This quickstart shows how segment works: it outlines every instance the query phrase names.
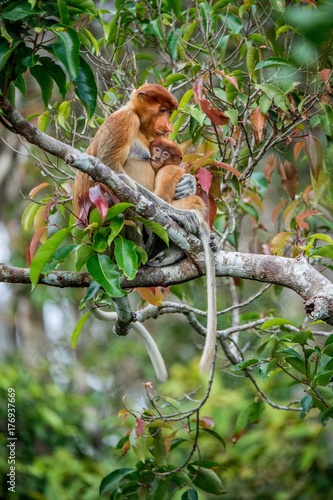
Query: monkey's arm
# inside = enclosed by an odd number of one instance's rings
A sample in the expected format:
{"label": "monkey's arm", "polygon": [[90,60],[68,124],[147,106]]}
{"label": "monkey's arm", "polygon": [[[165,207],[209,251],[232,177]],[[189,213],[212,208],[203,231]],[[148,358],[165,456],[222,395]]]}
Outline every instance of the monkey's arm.
{"label": "monkey's arm", "polygon": [[87,150],[87,154],[94,156],[117,173],[125,173],[124,166],[129,155],[131,147],[135,141],[139,133],[140,125],[140,120],[136,113],[125,106],[109,116],[98,130],[93,140]]}

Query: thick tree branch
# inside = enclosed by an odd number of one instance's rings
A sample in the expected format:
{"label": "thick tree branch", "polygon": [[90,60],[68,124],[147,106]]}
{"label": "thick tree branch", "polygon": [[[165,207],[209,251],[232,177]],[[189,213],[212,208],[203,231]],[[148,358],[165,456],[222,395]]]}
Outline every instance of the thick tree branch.
{"label": "thick tree branch", "polygon": [[[216,275],[220,277],[232,276],[267,283],[277,284],[295,291],[305,302],[306,311],[312,319],[321,319],[333,325],[333,284],[316,270],[303,258],[294,259],[282,257],[242,253],[238,252],[225,252],[221,250],[215,253],[216,267]],[[177,264],[162,268],[143,268],[132,281],[122,280],[122,287],[129,289],[134,287],[167,286],[186,282],[198,278],[201,274],[195,264],[189,259],[185,259]],[[39,283],[59,287],[84,287],[89,285],[91,280],[86,272],[77,274],[65,271],[54,271],[47,276],[41,275]],[[30,283],[28,269],[20,269],[0,264],[0,282],[19,283]],[[204,255],[202,251],[196,255],[197,262],[204,267]]]}
{"label": "thick tree branch", "polygon": [[[137,212],[149,219],[158,222],[167,229],[171,239],[190,257],[175,265],[163,268],[149,268],[139,271],[135,279],[129,283],[124,279],[121,285],[125,288],[153,286],[166,286],[185,282],[196,278],[203,274],[205,269],[204,258],[201,243],[194,235],[188,234],[167,214],[169,205],[159,200],[155,203],[149,200],[123,182],[112,170],[97,160],[41,132],[21,116],[4,96],[0,96],[0,107],[2,115],[8,129],[22,136],[29,142],[52,154],[107,185],[120,199],[134,203]],[[217,276],[230,276],[277,284],[293,290],[305,300],[306,312],[314,319],[322,319],[333,325],[333,284],[310,266],[304,258],[294,259],[271,256],[219,251],[215,254]],[[47,276],[41,275],[39,283],[60,287],[84,287],[89,285],[90,281],[89,275],[85,273],[54,272]],[[28,270],[0,265],[0,282],[23,283],[30,283]]]}

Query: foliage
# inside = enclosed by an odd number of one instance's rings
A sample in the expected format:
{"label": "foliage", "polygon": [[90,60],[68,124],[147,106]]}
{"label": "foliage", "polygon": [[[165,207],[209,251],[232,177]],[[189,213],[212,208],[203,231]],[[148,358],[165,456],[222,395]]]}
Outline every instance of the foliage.
{"label": "foliage", "polygon": [[23,367],[22,359],[10,359],[1,363],[0,401],[1,445],[4,451],[1,455],[0,466],[2,481],[2,498],[7,498],[7,476],[8,470],[6,446],[7,426],[7,391],[9,387],[15,387],[16,398],[15,407],[16,463],[16,498],[38,499],[50,499],[61,498],[70,500],[77,497],[89,500],[95,499],[100,477],[107,468],[101,462],[96,451],[93,447],[93,436],[89,433],[87,423],[87,413],[93,402],[91,395],[67,393],[54,384],[46,366],[40,365],[36,371]]}
{"label": "foliage", "polygon": [[[182,145],[187,170],[197,176],[201,196],[208,202],[211,219],[228,249],[237,250],[245,244],[249,252],[308,257],[313,265],[331,267],[333,241],[328,233],[332,231],[332,166],[329,159],[333,130],[333,103],[331,94],[333,6],[329,1],[260,2],[256,1],[225,0],[192,2],[188,5],[178,1],[145,2],[117,1],[112,9],[102,3],[99,9],[91,0],[50,1],[1,1],[0,68],[2,72],[1,91],[15,103],[19,101],[14,88],[27,95],[29,77],[35,79],[40,87],[44,109],[27,119],[37,119],[40,130],[56,133],[63,142],[84,147],[106,115],[124,102],[132,88],[148,79],[170,87],[179,98],[179,106],[173,117],[173,138]],[[147,258],[143,251],[119,234],[125,224],[137,228],[136,220],[123,215],[129,204],[120,203],[108,208],[108,197],[116,201],[103,187],[95,186],[89,193],[89,213],[80,219],[81,227],[74,226],[67,169],[54,163],[46,168],[56,182],[41,183],[30,192],[30,204],[21,218],[24,231],[33,233],[28,252],[31,282],[36,285],[41,272],[48,273],[60,266],[73,266],[77,272],[85,267],[95,281],[79,305],[82,309],[90,302],[110,306],[114,297],[124,296],[119,280],[122,273],[131,280]],[[280,308],[263,307],[259,315],[252,302],[266,290],[255,291],[252,300],[241,300],[241,283],[227,284],[242,312],[235,316],[222,299],[219,323],[222,348],[234,374],[245,375],[255,388],[259,397],[239,413],[235,432],[236,443],[248,425],[260,420],[264,406],[274,405],[269,397],[270,383],[275,379],[298,388],[296,408],[303,419],[315,407],[324,425],[332,415],[332,337],[325,332],[315,333],[316,325],[298,326],[300,322],[279,317]],[[182,498],[196,498],[197,486],[210,493],[219,495],[224,491],[216,470],[217,462],[188,454],[183,471],[169,461],[168,449],[185,446],[186,438],[177,439],[178,428],[169,428],[170,415],[151,398],[151,406],[136,416],[136,427],[121,443],[121,447],[131,446],[140,460],[136,466],[117,469],[104,478],[100,490],[112,492],[111,498],[123,498],[133,491],[139,499],[143,488],[160,497],[185,486],[189,488]],[[164,303],[161,295],[144,291],[141,296],[155,305]],[[79,321],[71,339],[74,346],[90,312]],[[193,445],[195,450],[202,427],[198,410]],[[191,294],[191,289],[174,287],[173,292],[183,299]],[[166,240],[163,227],[150,227]],[[191,302],[202,307],[199,293]],[[247,332],[250,340],[239,338],[239,332]],[[187,412],[178,411],[177,419],[186,418]],[[251,237],[244,237],[246,226],[250,227]],[[277,304],[280,290],[272,291]],[[33,160],[43,169],[42,163],[36,155]],[[236,326],[233,333],[226,333],[229,326]],[[272,184],[279,185],[278,192],[272,190]],[[266,395],[260,384],[268,386]],[[290,411],[290,406],[276,405]],[[157,416],[162,424],[156,427]]]}

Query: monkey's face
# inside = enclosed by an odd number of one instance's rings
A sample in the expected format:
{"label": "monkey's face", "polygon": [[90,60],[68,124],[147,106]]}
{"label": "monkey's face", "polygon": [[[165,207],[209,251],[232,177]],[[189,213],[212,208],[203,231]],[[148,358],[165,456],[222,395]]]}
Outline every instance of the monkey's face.
{"label": "monkey's face", "polygon": [[151,164],[154,170],[157,171],[164,166],[170,163],[171,154],[165,149],[162,148],[158,146],[153,146],[151,149]]}

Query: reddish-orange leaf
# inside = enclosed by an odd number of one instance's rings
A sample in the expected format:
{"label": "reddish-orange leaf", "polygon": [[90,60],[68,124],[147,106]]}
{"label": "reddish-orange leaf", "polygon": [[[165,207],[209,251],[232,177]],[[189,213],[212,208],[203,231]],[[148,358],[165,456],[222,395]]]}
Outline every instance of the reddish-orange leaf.
{"label": "reddish-orange leaf", "polygon": [[203,80],[202,78],[198,78],[194,83],[193,87],[194,97],[195,95],[195,100],[198,100],[202,98],[202,92]]}
{"label": "reddish-orange leaf", "polygon": [[164,297],[162,292],[158,287],[142,288],[141,289],[140,287],[135,289],[140,295],[141,298],[151,304],[155,306],[161,305],[162,302]]}
{"label": "reddish-orange leaf", "polygon": [[283,200],[276,205],[273,210],[272,213],[271,219],[273,223],[275,223],[279,214],[280,214],[282,208],[286,205],[287,201],[286,199],[284,200]]}
{"label": "reddish-orange leaf", "polygon": [[216,166],[224,169],[227,170],[235,175],[236,177],[240,177],[241,175],[241,173],[240,172],[236,170],[228,164],[223,162],[215,161],[214,164]]}
{"label": "reddish-orange leaf", "polygon": [[260,111],[259,107],[258,107],[253,110],[253,111],[250,116],[251,121],[254,127],[254,135],[256,144],[260,144],[264,138],[265,125],[265,121],[266,121],[265,117]]}
{"label": "reddish-orange leaf", "polygon": [[206,416],[199,418],[199,426],[204,429],[211,429],[213,428],[215,424],[214,420],[210,417]]}
{"label": "reddish-orange leaf", "polygon": [[317,181],[323,166],[323,149],[321,144],[319,140],[310,133],[305,137],[305,152],[308,159],[312,175]]}
{"label": "reddish-orange leaf", "polygon": [[313,215],[317,215],[322,213],[316,210],[307,210],[307,211],[300,213],[295,217],[295,220],[297,224],[300,224],[301,220],[302,221],[308,217],[312,216]]}
{"label": "reddish-orange leaf", "polygon": [[29,266],[30,266],[32,260],[37,250],[38,245],[45,231],[47,235],[47,229],[48,228],[44,227],[36,231],[31,240],[26,252],[26,259]]}
{"label": "reddish-orange leaf", "polygon": [[127,439],[122,447],[122,454],[123,456],[126,455],[130,448],[131,447],[129,439],[128,440]]}
{"label": "reddish-orange leaf", "polygon": [[35,195],[41,190],[45,187],[49,186],[51,184],[47,182],[43,182],[33,188],[29,193],[29,198],[34,198]]}
{"label": "reddish-orange leaf", "polygon": [[300,153],[304,147],[304,141],[298,141],[300,142],[296,142],[294,146],[294,155],[296,161]]}
{"label": "reddish-orange leaf", "polygon": [[145,425],[145,421],[137,417],[136,419],[135,432],[136,436],[140,436],[144,433]]}
{"label": "reddish-orange leaf", "polygon": [[276,158],[273,153],[269,156],[269,157],[264,166],[264,175],[267,182],[270,183],[271,181],[271,177],[277,162]]}
{"label": "reddish-orange leaf", "polygon": [[224,125],[228,123],[229,119],[223,112],[217,109],[212,107],[210,103],[205,99],[198,99],[198,102],[203,112],[204,112],[214,125]]}
{"label": "reddish-orange leaf", "polygon": [[290,197],[293,201],[297,192],[299,182],[299,178],[297,170],[293,164],[286,160],[283,165],[279,161],[278,170],[279,174],[281,178],[281,183],[284,190]]}

